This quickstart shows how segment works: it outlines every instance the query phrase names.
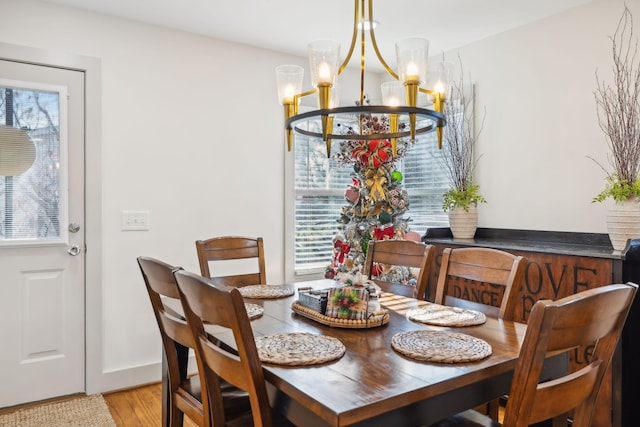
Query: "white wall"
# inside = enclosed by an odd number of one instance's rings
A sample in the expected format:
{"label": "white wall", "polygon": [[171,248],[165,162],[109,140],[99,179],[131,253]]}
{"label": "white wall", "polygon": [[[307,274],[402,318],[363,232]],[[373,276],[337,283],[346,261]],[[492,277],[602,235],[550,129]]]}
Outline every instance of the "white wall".
{"label": "white wall", "polygon": [[[87,331],[103,335],[99,384],[88,385],[94,391],[159,380],[160,341],[136,260],[139,255],[153,256],[198,272],[194,240],[225,234],[261,236],[265,239],[268,279],[276,283],[283,281],[283,162],[285,149],[282,116],[275,88],[275,66],[298,61],[305,66],[305,60],[245,46],[32,1],[0,0],[3,22],[0,28],[0,39],[5,43],[99,58],[102,65],[102,178],[102,260],[101,288],[103,319],[101,331]],[[150,210],[151,231],[146,232],[124,232],[120,230],[121,210]],[[137,372],[131,368],[156,366]],[[97,242],[87,241],[88,249]]]}
{"label": "white wall", "polygon": [[[595,69],[610,82],[612,63],[610,36],[614,33],[625,6],[622,0],[600,0],[564,13],[484,40],[447,54],[447,59],[456,61],[459,52],[465,71],[476,85],[478,108],[486,107],[486,122],[478,143],[477,154],[483,154],[478,164],[477,178],[488,203],[479,207],[479,226],[484,227],[605,233],[605,211],[611,202],[600,204],[590,202],[604,187],[604,173],[587,155],[608,166],[606,140],[597,123],[596,106],[593,92],[596,86]],[[640,23],[640,2],[627,2],[635,18],[636,24]]]}
{"label": "white wall", "polygon": [[[102,177],[97,177],[102,195],[101,276],[97,284],[102,300],[103,321],[100,333],[103,350],[92,392],[159,380],[160,344],[135,257],[146,254],[197,272],[194,240],[224,234],[263,236],[266,242],[268,281],[275,283],[284,280],[284,145],[281,108],[276,101],[274,67],[293,62],[306,66],[305,59],[28,0],[0,0],[3,23],[0,30],[1,41],[51,51],[99,58],[101,62],[102,102]],[[483,155],[478,167],[478,180],[488,204],[480,207],[480,227],[597,232],[605,232],[604,218],[606,205],[591,204],[591,198],[603,188],[603,173],[586,155],[606,161],[606,142],[597,125],[594,95],[596,67],[608,72],[611,62],[609,39],[623,10],[622,0],[598,0],[588,5],[460,49],[465,70],[477,86],[478,105],[486,106],[487,118],[477,151]],[[121,232],[120,211],[144,209],[151,212],[150,232]],[[640,21],[640,5],[635,1],[630,5]]]}

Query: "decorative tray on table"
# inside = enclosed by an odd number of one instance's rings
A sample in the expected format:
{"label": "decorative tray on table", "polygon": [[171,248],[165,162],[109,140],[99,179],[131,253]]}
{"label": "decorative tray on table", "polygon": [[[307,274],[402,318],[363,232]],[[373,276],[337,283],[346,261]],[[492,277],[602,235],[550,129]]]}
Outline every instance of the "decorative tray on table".
{"label": "decorative tray on table", "polygon": [[[331,312],[336,313],[336,310],[331,308],[332,304],[331,299],[328,295],[331,291],[324,290],[318,291],[300,288],[299,291],[299,299],[293,302],[291,308],[296,313],[325,325],[342,328],[368,328],[379,327],[389,322],[389,315],[387,309],[378,309],[374,311],[369,311],[367,304],[366,298],[359,302],[357,307],[361,309],[357,314],[351,313],[351,318],[347,318],[338,316],[331,316],[324,314]],[[356,310],[355,304],[351,309]]]}
{"label": "decorative tray on table", "polygon": [[297,301],[294,301],[291,306],[292,310],[298,314],[311,319],[325,325],[342,328],[371,328],[381,326],[388,323],[389,319],[388,311],[386,309],[382,309],[376,312],[370,313],[368,318],[363,320],[359,320],[335,318],[324,315],[310,308],[304,306]]}

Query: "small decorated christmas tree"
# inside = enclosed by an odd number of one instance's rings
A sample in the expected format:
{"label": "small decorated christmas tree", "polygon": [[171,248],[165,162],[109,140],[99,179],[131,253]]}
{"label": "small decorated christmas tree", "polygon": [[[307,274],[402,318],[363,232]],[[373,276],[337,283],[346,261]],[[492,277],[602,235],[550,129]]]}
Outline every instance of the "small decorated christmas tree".
{"label": "small decorated christmas tree", "polygon": [[[345,191],[345,199],[347,203],[342,209],[338,230],[334,238],[334,255],[332,263],[327,269],[325,277],[332,278],[339,273],[354,274],[361,271],[365,260],[369,240],[403,239],[409,231],[408,221],[404,216],[409,207],[408,193],[402,187],[402,173],[396,169],[396,162],[406,154],[406,147],[403,141],[397,140],[397,152],[394,158],[391,141],[384,139],[371,140],[346,140],[340,144],[340,150],[333,155],[339,164],[353,166],[352,182]],[[362,120],[363,134],[372,134],[388,132],[389,124],[387,117],[364,116]]]}

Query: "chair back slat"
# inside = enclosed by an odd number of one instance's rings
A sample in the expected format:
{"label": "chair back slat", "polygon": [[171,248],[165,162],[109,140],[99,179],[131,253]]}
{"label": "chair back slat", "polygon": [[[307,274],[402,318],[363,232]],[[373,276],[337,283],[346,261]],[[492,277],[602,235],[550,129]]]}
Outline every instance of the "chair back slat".
{"label": "chair back slat", "polygon": [[[495,316],[509,320],[513,320],[515,309],[517,305],[519,292],[524,276],[527,260],[521,256],[517,256],[507,252],[490,248],[465,248],[445,248],[442,255],[441,266],[439,272],[434,302],[479,310],[490,316]],[[474,301],[462,302],[462,296],[451,297],[449,284],[455,280],[467,280],[499,287],[502,293],[501,301]]]}
{"label": "chair back slat", "polygon": [[[575,408],[588,397],[595,386],[597,380],[599,363],[588,365],[575,373],[569,378],[568,376],[563,378],[558,381],[549,381],[540,385],[536,391],[536,395],[531,412],[535,414],[537,419],[542,420],[550,419],[554,417],[558,414],[562,414],[568,408]],[[560,400],[558,396],[564,396]]]}
{"label": "chair back slat", "polygon": [[[230,279],[225,283],[229,286],[238,287],[259,284],[266,284],[266,271],[263,240],[261,237],[255,238],[232,236],[221,236],[195,242],[201,273],[201,275],[207,278],[218,277],[224,277]],[[250,260],[255,258],[255,264],[247,267],[249,271],[240,273],[222,274],[217,273],[214,268],[217,264],[221,267],[226,262],[228,266],[230,261]]]}
{"label": "chair back slat", "polygon": [[[364,274],[380,286],[384,291],[420,299],[425,299],[430,269],[435,252],[435,247],[419,242],[404,240],[381,240],[368,242],[367,255],[364,266]],[[374,275],[374,265],[398,266],[411,268],[417,270],[416,286],[393,282]]]}
{"label": "chair back slat", "polygon": [[500,268],[487,265],[465,263],[458,261],[449,261],[448,274],[454,276],[469,280],[481,281],[485,283],[499,284],[506,283],[511,273],[512,263],[506,268]]}

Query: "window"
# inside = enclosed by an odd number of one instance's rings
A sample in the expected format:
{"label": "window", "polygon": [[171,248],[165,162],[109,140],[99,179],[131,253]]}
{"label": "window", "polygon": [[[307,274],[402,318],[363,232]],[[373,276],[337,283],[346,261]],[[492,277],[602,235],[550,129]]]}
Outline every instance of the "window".
{"label": "window", "polygon": [[[339,164],[332,157],[327,159],[326,146],[322,140],[296,135],[294,150],[295,214],[294,247],[294,271],[296,275],[323,272],[333,258],[333,238],[340,227],[339,220],[343,206],[347,204],[344,194],[351,181],[352,166]],[[410,208],[404,216],[408,219],[411,230],[424,235],[428,227],[448,226],[447,216],[442,210],[442,196],[448,189],[449,181],[441,166],[435,132],[420,137],[410,149],[406,156],[395,164],[403,175],[403,187],[409,195]],[[333,145],[341,143],[334,140]]]}
{"label": "window", "polygon": [[0,176],[0,244],[25,243],[40,239],[48,241],[56,241],[61,238],[60,221],[61,184],[59,171],[61,151],[60,136],[61,116],[61,92],[45,88],[35,88],[29,82],[21,86],[14,83],[10,85],[0,83],[0,126],[12,126],[25,131],[36,147],[36,160],[26,172],[16,176]]}

